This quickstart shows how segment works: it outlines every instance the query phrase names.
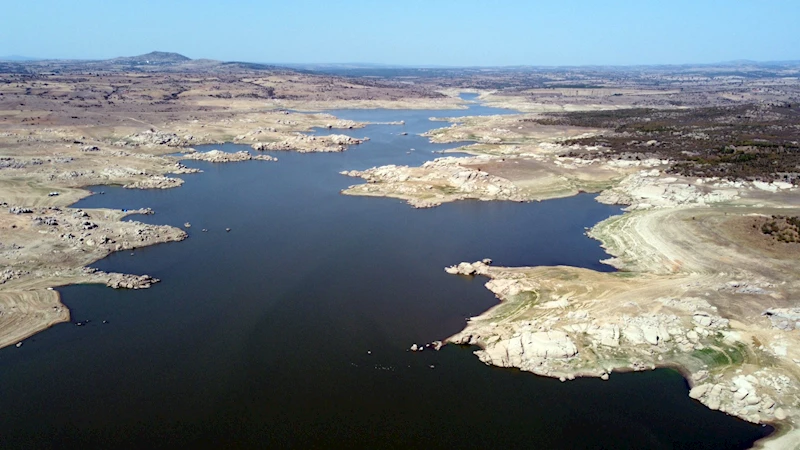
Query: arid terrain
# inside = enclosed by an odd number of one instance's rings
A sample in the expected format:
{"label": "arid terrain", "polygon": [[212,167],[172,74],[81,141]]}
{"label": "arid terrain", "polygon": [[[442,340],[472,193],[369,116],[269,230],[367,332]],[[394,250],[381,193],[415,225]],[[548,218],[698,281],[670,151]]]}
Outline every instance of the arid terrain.
{"label": "arid terrain", "polygon": [[473,142],[454,151],[470,153],[471,157],[443,157],[418,167],[388,166],[344,173],[368,181],[345,190],[344,194],[397,197],[420,209],[462,199],[531,201],[597,191],[599,202],[626,205],[627,213],[601,222],[589,231],[614,257],[607,262],[620,270],[608,274],[570,267],[503,268],[490,266],[490,260],[460,263],[446,269],[448,273],[490,278],[486,285],[502,302],[475,319],[447,342],[480,346],[477,356],[488,364],[516,368],[565,380],[580,376],[609,377],[612,371],[649,370],[656,367],[675,367],[683,372],[693,387],[689,395],[708,406],[753,422],[779,424],[779,432],[760,446],[771,448],[797,448],[800,436],[795,422],[800,404],[800,357],[794,350],[798,345],[800,247],[797,241],[797,218],[800,214],[798,88],[796,78],[750,79],[743,77],[662,77],[661,88],[628,86],[624,89],[608,87],[608,78],[594,88],[481,91],[480,99],[492,105],[518,109],[522,114],[453,119],[451,125],[428,133],[435,142]]}
{"label": "arid terrain", "polygon": [[304,134],[314,128],[357,129],[364,124],[336,118],[323,110],[342,108],[463,109],[462,91],[479,94],[478,102],[519,111],[510,115],[447,119],[427,137],[436,142],[467,142],[459,150],[470,157],[446,155],[417,167],[391,165],[342,174],[367,181],[352,185],[343,194],[402,198],[419,209],[457,200],[535,201],[587,192],[599,193],[598,201],[626,206],[626,212],[597,224],[588,233],[605,247],[617,272],[605,273],[570,267],[494,267],[489,260],[456,264],[445,270],[457,276],[483,276],[501,303],[477,317],[447,342],[480,346],[477,356],[486,363],[568,380],[578,376],[610,377],[613,371],[674,367],[681,371],[692,384],[691,396],[709,407],[753,422],[776,424],[778,432],[761,444],[765,448],[798,448],[800,440],[800,200],[800,66],[793,64],[607,68],[407,69],[302,71],[256,64],[195,60],[166,52],[104,61],[0,62],[0,258],[4,267],[0,280],[0,346],[19,345],[30,335],[71,318],[53,288],[76,283],[102,283],[114,288],[146,288],[158,281],[144,274],[103,273],[86,267],[111,253],[187,238],[181,229],[122,220],[125,216],[157,212],[70,208],[96,185],[119,185],[133,189],[167,189],[181,186],[181,175],[197,171],[181,164],[182,158],[224,163],[257,159],[280,165],[280,158],[243,153],[192,152],[193,144],[246,143],[256,150],[342,151],[363,141],[339,134],[318,138]]}
{"label": "arid terrain", "polygon": [[318,138],[302,134],[316,127],[344,129],[361,127],[358,123],[340,120],[327,114],[291,112],[289,108],[314,109],[318,101],[330,107],[442,107],[458,105],[461,100],[423,88],[412,88],[396,83],[361,82],[346,79],[251,65],[189,60],[176,54],[159,53],[101,62],[60,61],[0,64],[0,230],[0,257],[4,267],[0,284],[0,344],[13,345],[34,333],[69,318],[69,312],[59,302],[55,286],[77,283],[106,283],[114,287],[143,288],[158,280],[131,278],[131,284],[118,282],[122,275],[98,273],[84,267],[112,252],[186,238],[182,230],[120,220],[139,211],[78,210],[68,206],[90,193],[87,186],[118,185],[135,189],[168,189],[182,185],[181,174],[196,172],[181,165],[180,159],[202,159],[216,163],[256,159],[275,160],[266,154],[254,157],[245,154],[191,153],[188,149],[197,144],[233,142],[251,144],[256,150],[341,151],[362,141],[339,134]]}

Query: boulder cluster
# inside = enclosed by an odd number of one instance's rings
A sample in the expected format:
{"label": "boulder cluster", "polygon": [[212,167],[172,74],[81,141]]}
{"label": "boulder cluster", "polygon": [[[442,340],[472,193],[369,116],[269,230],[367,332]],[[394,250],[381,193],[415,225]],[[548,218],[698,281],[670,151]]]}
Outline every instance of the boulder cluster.
{"label": "boulder cluster", "polygon": [[261,142],[252,144],[252,148],[259,151],[295,151],[303,153],[310,152],[341,152],[347,149],[348,146],[360,144],[370,139],[367,138],[359,139],[344,135],[338,135],[334,134],[325,136],[315,136],[299,134],[291,138],[282,141],[274,142]]}
{"label": "boulder cluster", "polygon": [[183,156],[184,159],[198,160],[215,163],[220,163],[246,161],[252,160],[277,161],[277,159],[269,155],[258,155],[254,156],[246,151],[232,152],[234,153],[224,152],[216,149],[206,152],[196,152]]}
{"label": "boulder cluster", "polygon": [[716,383],[710,382],[696,385],[691,389],[689,394],[691,398],[698,400],[707,405],[710,409],[719,410],[744,418],[752,422],[758,423],[766,417],[773,417],[778,420],[783,420],[787,418],[787,412],[776,404],[775,400],[768,395],[758,395],[759,388],[767,388],[780,392],[790,380],[784,376],[774,377],[768,376],[760,376],[750,375],[736,375],[730,383]]}
{"label": "boulder cluster", "polygon": [[161,280],[147,275],[139,275],[141,276],[126,274],[113,273],[108,275],[108,280],[106,281],[106,285],[115,289],[145,289],[150,287]]}

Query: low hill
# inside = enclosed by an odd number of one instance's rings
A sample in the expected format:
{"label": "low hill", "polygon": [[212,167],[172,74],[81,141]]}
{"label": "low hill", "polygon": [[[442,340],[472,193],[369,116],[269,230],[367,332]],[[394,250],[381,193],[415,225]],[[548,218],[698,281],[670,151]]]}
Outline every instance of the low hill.
{"label": "low hill", "polygon": [[154,51],[149,53],[137,56],[115,58],[109,61],[116,64],[132,64],[137,65],[141,64],[160,65],[181,64],[192,60],[184,55],[172,52],[164,52]]}

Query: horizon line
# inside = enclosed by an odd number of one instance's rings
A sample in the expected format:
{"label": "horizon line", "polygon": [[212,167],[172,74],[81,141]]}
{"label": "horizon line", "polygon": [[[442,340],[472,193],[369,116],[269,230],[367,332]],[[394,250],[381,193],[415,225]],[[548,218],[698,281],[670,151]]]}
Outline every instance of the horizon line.
{"label": "horizon line", "polygon": [[[367,69],[371,68],[378,69],[400,68],[405,69],[485,69],[530,67],[531,68],[571,68],[612,67],[618,68],[680,66],[705,66],[739,64],[753,64],[757,65],[776,64],[800,64],[800,59],[758,60],[744,58],[710,62],[654,63],[602,63],[580,64],[541,64],[525,63],[494,65],[467,64],[463,65],[413,64],[368,62],[269,62],[234,59],[194,58],[188,57],[191,61],[204,60],[232,63],[244,63],[270,65],[280,67],[303,66],[356,66],[361,69]],[[29,63],[53,61],[97,62],[108,61],[119,58],[133,58],[149,54],[147,53],[130,56],[117,56],[109,58],[60,58],[38,57],[16,54],[9,54],[0,56],[0,61],[18,63]],[[180,52],[160,51],[148,52],[171,53],[186,56]]]}

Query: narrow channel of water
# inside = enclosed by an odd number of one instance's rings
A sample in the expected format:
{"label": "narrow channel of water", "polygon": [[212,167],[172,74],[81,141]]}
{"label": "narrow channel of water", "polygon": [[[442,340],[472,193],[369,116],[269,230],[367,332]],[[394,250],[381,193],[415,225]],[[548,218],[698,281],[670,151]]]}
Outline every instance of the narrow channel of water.
{"label": "narrow channel of water", "polygon": [[[441,339],[462,329],[466,317],[478,314],[497,302],[480,280],[449,276],[443,266],[490,257],[500,266],[569,264],[604,271],[602,248],[583,234],[586,228],[620,210],[597,203],[588,195],[539,203],[463,202],[417,211],[398,200],[341,196],[338,191],[360,181],[339,175],[339,171],[385,164],[419,164],[452,145],[435,145],[414,134],[443,125],[427,117],[504,112],[476,106],[464,111],[336,111],[338,117],[385,122],[405,119],[406,125],[374,125],[346,132],[372,141],[338,154],[273,153],[280,161],[221,164],[186,162],[206,172],[187,176],[184,187],[165,191],[139,191],[104,187],[105,195],[86,198],[76,207],[153,208],[157,214],[133,219],[177,226],[191,222],[187,241],[114,254],[94,265],[102,270],[150,274],[164,280],[147,291],[117,291],[101,286],[72,286],[60,289],[75,321],[91,321],[86,325],[60,324],[29,339],[23,347],[0,349],[0,444],[2,448],[197,447],[485,448],[490,447],[562,448],[742,449],[766,434],[767,430],[709,410],[688,398],[686,382],[673,370],[613,375],[608,382],[588,378],[565,383],[524,373],[485,366],[465,348],[446,347],[440,352],[409,353],[410,344]],[[207,147],[234,151],[245,147],[229,144]]]}

